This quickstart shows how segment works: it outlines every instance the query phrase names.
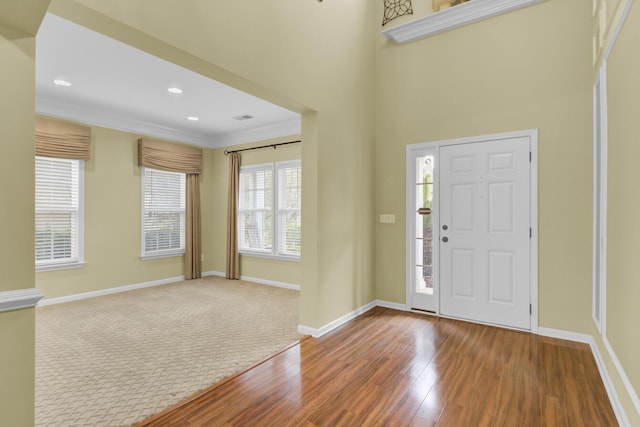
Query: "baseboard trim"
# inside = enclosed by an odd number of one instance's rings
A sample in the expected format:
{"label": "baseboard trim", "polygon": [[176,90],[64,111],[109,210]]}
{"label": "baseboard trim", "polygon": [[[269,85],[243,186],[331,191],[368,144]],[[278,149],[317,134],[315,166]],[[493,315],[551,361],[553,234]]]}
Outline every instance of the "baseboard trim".
{"label": "baseboard trim", "polygon": [[306,335],[310,335],[315,338],[318,338],[330,332],[362,314],[370,310],[376,306],[377,301],[375,300],[362,306],[351,312],[346,314],[335,320],[325,325],[318,329],[302,325],[298,325],[298,332]]}
{"label": "baseboard trim", "polygon": [[44,295],[35,288],[29,288],[27,289],[23,289],[7,291],[0,291],[0,312],[4,312],[34,307],[38,304],[38,302]]}
{"label": "baseboard trim", "polygon": [[[298,285],[283,282],[275,281],[264,279],[241,275],[240,280],[271,286],[293,290],[300,291],[300,286]],[[217,271],[210,271],[204,272],[202,274],[203,277],[212,276],[225,277],[225,273]]]}
{"label": "baseboard trim", "polygon": [[57,304],[80,300],[102,296],[124,292],[157,286],[168,284],[184,280],[184,275],[176,277],[146,282],[135,284],[116,287],[66,296],[44,299],[39,302],[38,307]]}
{"label": "baseboard trim", "polygon": [[376,306],[402,311],[409,311],[406,304],[402,304],[383,300],[376,300],[374,301],[376,305]]}
{"label": "baseboard trim", "polygon": [[[628,427],[630,424],[618,395],[598,347],[593,336],[587,334],[583,334],[567,331],[540,327],[538,331],[539,335],[588,344],[592,352],[604,386],[607,393],[615,415],[618,422],[621,427]],[[622,369],[609,346],[605,337],[603,340],[608,351],[613,360],[619,375],[621,376],[629,394],[633,400],[634,394],[633,389]]]}
{"label": "baseboard trim", "polygon": [[613,362],[616,369],[618,373],[622,380],[627,392],[628,393],[637,412],[640,414],[640,399],[637,393],[632,385],[613,348],[608,340],[606,336],[603,336],[603,341],[606,349]]}
{"label": "baseboard trim", "polygon": [[538,335],[570,341],[583,343],[587,344],[591,344],[593,341],[593,337],[587,334],[583,334],[567,331],[549,328],[539,327],[538,331]]}

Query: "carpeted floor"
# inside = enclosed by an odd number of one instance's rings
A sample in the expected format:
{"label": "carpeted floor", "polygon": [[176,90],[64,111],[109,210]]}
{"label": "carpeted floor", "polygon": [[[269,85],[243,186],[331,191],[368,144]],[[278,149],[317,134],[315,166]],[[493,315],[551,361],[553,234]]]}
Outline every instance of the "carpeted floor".
{"label": "carpeted floor", "polygon": [[297,332],[299,292],[241,281],[229,281],[215,276],[200,279],[56,305],[36,308],[36,426],[118,426],[131,425],[172,405],[208,386],[278,351],[301,337]]}

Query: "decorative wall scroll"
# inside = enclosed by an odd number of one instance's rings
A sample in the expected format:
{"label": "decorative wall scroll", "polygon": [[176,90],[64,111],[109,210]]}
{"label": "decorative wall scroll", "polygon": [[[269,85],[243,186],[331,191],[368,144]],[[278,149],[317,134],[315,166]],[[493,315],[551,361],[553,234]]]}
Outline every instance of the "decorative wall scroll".
{"label": "decorative wall scroll", "polygon": [[411,0],[384,0],[384,15],[382,25],[383,26],[392,20],[404,15],[413,14]]}

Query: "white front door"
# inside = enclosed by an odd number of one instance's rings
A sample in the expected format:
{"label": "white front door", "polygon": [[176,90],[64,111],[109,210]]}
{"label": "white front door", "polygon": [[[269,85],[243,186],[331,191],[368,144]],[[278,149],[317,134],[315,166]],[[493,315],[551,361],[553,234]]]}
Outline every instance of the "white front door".
{"label": "white front door", "polygon": [[439,147],[440,250],[440,313],[447,316],[529,330],[531,326],[530,262],[530,154],[529,137],[512,138]]}

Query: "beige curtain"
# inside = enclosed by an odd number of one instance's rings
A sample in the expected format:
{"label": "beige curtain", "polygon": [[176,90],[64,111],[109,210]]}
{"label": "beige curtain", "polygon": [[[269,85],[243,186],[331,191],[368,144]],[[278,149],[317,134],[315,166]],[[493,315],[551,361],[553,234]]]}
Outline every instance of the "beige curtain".
{"label": "beige curtain", "polygon": [[185,214],[186,218],[185,257],[184,256],[185,266],[185,279],[189,280],[201,277],[201,229],[200,206],[199,174],[186,174],[186,210]]}
{"label": "beige curtain", "polygon": [[227,251],[226,278],[231,279],[240,279],[239,257],[237,234],[237,216],[240,170],[240,153],[229,153],[229,176],[228,199],[227,224]]}
{"label": "beige curtain", "polygon": [[36,155],[41,156],[79,160],[90,160],[90,148],[91,128],[79,125],[43,118],[36,118],[35,135],[35,149]]}
{"label": "beige curtain", "polygon": [[152,168],[172,172],[189,173],[198,174],[202,172],[202,149],[195,147],[173,143],[144,139],[138,139],[138,154],[139,166]]}
{"label": "beige curtain", "polygon": [[201,277],[201,225],[200,202],[199,175],[202,171],[202,164],[203,160],[202,149],[184,145],[146,139],[138,139],[138,154],[139,166],[152,168],[166,171],[184,173],[186,174],[185,242],[185,279],[189,280]]}

